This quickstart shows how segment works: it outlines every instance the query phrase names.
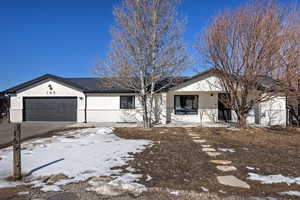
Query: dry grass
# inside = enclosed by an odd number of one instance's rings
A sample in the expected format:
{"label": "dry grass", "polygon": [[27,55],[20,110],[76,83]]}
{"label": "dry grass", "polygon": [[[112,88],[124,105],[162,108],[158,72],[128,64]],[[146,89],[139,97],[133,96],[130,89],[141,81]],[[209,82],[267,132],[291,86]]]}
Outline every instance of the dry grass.
{"label": "dry grass", "polygon": [[[295,190],[300,191],[300,185],[275,184],[269,185],[263,185],[258,182],[247,180],[248,172],[253,172],[245,167],[249,167],[260,168],[254,172],[263,175],[268,175],[281,174],[285,176],[289,176],[300,177],[300,133],[296,130],[285,129],[281,130],[259,129],[233,130],[222,128],[193,128],[191,129],[194,134],[198,134],[200,138],[207,140],[207,144],[211,145],[215,148],[232,148],[237,152],[233,153],[223,153],[217,159],[231,160],[238,169],[236,172],[224,173],[215,169],[216,165],[209,162],[211,158],[204,153],[200,144],[193,142],[192,137],[188,135],[187,129],[183,128],[153,128],[150,130],[145,130],[137,128],[119,128],[114,131],[118,136],[129,139],[148,139],[154,141],[154,145],[147,148],[144,152],[134,154],[135,159],[127,164],[137,169],[137,173],[141,173],[145,176],[139,182],[149,187],[159,187],[186,190],[202,191],[201,186],[208,188],[213,192],[217,192],[221,190],[226,191],[226,194],[218,193],[224,196],[237,195],[242,196],[281,197],[276,193],[291,190]],[[234,175],[250,184],[251,190],[226,187],[219,184],[215,177],[219,175]],[[151,181],[146,181],[148,175],[152,177]]]}

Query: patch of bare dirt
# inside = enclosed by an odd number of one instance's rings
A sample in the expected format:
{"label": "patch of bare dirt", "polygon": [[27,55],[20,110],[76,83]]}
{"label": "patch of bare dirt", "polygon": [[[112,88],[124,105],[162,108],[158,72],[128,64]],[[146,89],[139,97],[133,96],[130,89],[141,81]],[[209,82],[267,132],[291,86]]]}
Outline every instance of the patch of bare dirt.
{"label": "patch of bare dirt", "polygon": [[20,195],[17,193],[22,192],[31,191],[31,189],[27,187],[21,186],[17,186],[19,187],[7,188],[0,188],[0,200],[27,200],[31,199],[24,195]]}
{"label": "patch of bare dirt", "polygon": [[[187,190],[199,192],[204,191],[200,186],[207,188],[212,192],[217,192],[222,196],[227,196],[236,195],[244,197],[271,197],[284,198],[277,193],[291,190],[300,191],[300,186],[295,184],[289,186],[285,183],[277,184],[261,184],[260,182],[247,180],[249,171],[255,173],[262,175],[274,175],[281,174],[285,176],[300,177],[300,133],[296,131],[287,129],[282,130],[264,129],[231,130],[224,128],[193,128],[192,131],[182,128],[154,128],[146,131],[140,128],[117,128],[114,133],[122,138],[131,139],[146,139],[154,141],[154,145],[139,153],[134,154],[134,160],[128,162],[128,164],[144,176],[139,182],[149,187],[155,187],[170,188],[178,190]],[[224,152],[216,159],[229,160],[239,170],[232,172],[222,172],[216,169],[216,165],[209,162],[212,158],[202,151],[201,144],[193,142],[192,137],[188,133],[198,134],[201,139],[206,139],[208,144],[212,145],[213,148],[226,148],[235,149],[234,153]],[[221,176],[224,175],[233,175],[246,182],[251,186],[251,189],[242,189],[229,187],[221,185],[217,182],[216,176]],[[247,169],[247,167],[256,168],[253,170]],[[298,198],[290,196],[289,199],[296,199]],[[147,180],[149,176],[153,178]]]}

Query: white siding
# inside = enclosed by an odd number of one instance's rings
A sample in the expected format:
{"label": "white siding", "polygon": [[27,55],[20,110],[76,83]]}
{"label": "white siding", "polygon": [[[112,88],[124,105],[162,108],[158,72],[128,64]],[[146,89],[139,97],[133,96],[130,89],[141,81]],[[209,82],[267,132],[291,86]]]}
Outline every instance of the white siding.
{"label": "white siding", "polygon": [[272,125],[286,125],[286,118],[287,120],[286,113],[286,98],[284,97],[277,97],[273,99],[266,102],[261,103],[260,106],[261,121],[261,125],[267,126]]}
{"label": "white siding", "polygon": [[[287,117],[286,102],[286,98],[284,97],[275,97],[274,99],[264,102],[258,104],[259,107],[259,111],[260,115],[258,116],[260,119],[260,123],[255,125],[263,126],[280,125],[285,126],[286,124]],[[249,113],[248,117],[247,118],[247,124],[250,125],[254,125],[255,123],[255,113],[253,108]],[[236,122],[237,118],[235,112],[232,112],[233,120],[231,121]]]}
{"label": "white siding", "polygon": [[87,122],[135,122],[139,120],[141,120],[139,112],[140,108],[139,102],[136,96],[135,99],[135,108],[137,109],[120,109],[120,96],[130,96],[133,94],[88,94],[87,99]]}
{"label": "white siding", "polygon": [[207,75],[207,76],[196,78],[190,81],[188,81],[176,87],[172,88],[172,92],[214,92],[220,92],[222,91],[222,87],[221,86],[218,78],[214,76],[211,76]]}
{"label": "white siding", "polygon": [[[17,94],[12,96],[11,97],[10,102],[11,100],[10,117],[11,122],[22,122],[23,120],[22,114],[23,112],[23,98],[26,97],[77,97],[77,122],[84,122],[85,118],[85,94],[80,91],[70,87],[61,83],[59,83],[51,79],[47,79],[39,83],[26,88],[17,92]],[[49,85],[50,83],[53,89],[51,92],[49,89]]]}
{"label": "white siding", "polygon": [[[218,107],[218,94],[213,92],[182,92],[178,92],[174,93],[169,93],[167,96],[167,121],[170,122],[201,122],[201,114],[202,116],[202,122],[210,122],[212,123],[217,121]],[[176,95],[198,95],[198,114],[196,115],[179,115],[175,114],[174,105],[174,96]]]}

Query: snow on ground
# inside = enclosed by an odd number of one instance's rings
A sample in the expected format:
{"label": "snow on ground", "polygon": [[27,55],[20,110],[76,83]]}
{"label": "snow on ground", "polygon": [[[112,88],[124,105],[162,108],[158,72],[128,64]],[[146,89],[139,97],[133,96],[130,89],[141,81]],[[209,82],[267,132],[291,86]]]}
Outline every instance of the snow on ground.
{"label": "snow on ground", "polygon": [[31,193],[27,191],[24,192],[18,192],[18,195],[29,195]]}
{"label": "snow on ground", "polygon": [[300,197],[300,191],[288,191],[286,192],[280,192],[279,194],[283,195],[294,196]]}
{"label": "snow on ground", "polygon": [[255,170],[257,168],[247,166],[246,169],[251,170]]}
{"label": "snow on ground", "polygon": [[263,184],[283,183],[285,183],[289,185],[294,183],[300,185],[300,177],[295,178],[293,177],[287,177],[280,174],[278,175],[270,175],[266,176],[253,173],[248,173],[249,177],[246,179],[252,180],[259,181]]}
{"label": "snow on ground", "polygon": [[[132,182],[133,181],[129,181],[130,179],[126,181],[124,181],[124,177],[121,176],[109,182],[107,182],[99,180],[91,180],[87,183],[92,187],[90,187],[85,190],[89,191],[93,191],[97,193],[98,194],[106,196],[118,196],[126,193],[127,194],[131,194],[135,196],[139,196],[139,195],[147,190],[145,186],[141,184]],[[134,180],[139,177],[135,178],[131,176],[131,178],[134,178]]]}
{"label": "snow on ground", "polygon": [[172,195],[173,195],[177,196],[181,193],[178,191],[173,191],[169,193]]}
{"label": "snow on ground", "polygon": [[[113,134],[111,128],[93,128],[91,129],[84,129],[70,132],[60,136],[55,136],[51,138],[47,138],[28,141],[22,144],[22,172],[26,177],[25,179],[26,183],[22,182],[11,182],[4,180],[12,174],[12,149],[11,147],[0,150],[0,156],[3,160],[0,160],[0,187],[11,187],[23,184],[33,185],[33,187],[40,187],[44,191],[60,191],[59,186],[74,182],[84,181],[92,177],[108,176],[119,172],[110,168],[114,167],[124,165],[127,160],[132,159],[128,154],[130,152],[139,152],[152,142],[143,140],[128,140],[120,138]],[[53,185],[48,185],[40,180],[41,177],[47,177],[61,173],[66,175],[69,179],[59,181]],[[136,180],[139,176],[132,174],[126,174],[119,177],[129,182]]]}

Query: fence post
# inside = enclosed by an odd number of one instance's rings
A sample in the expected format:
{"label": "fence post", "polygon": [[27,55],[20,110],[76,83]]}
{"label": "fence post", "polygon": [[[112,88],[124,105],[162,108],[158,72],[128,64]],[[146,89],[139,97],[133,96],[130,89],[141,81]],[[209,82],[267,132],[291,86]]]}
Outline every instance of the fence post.
{"label": "fence post", "polygon": [[21,179],[22,175],[21,174],[21,124],[19,123],[14,123],[13,126],[13,177],[16,181],[17,180]]}

